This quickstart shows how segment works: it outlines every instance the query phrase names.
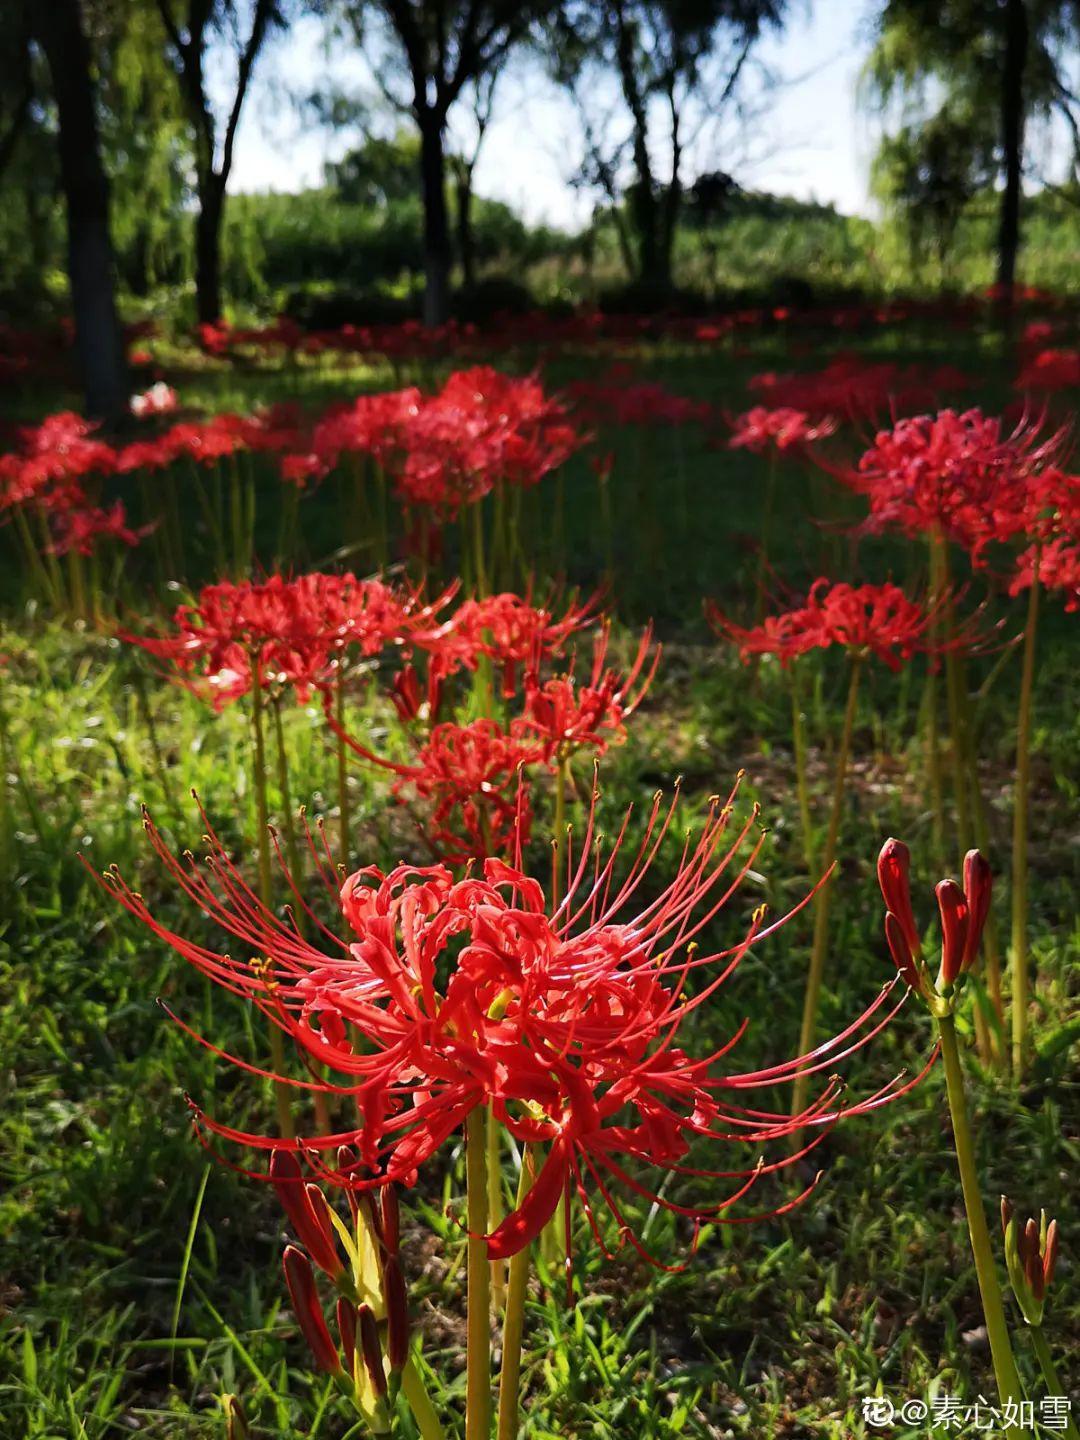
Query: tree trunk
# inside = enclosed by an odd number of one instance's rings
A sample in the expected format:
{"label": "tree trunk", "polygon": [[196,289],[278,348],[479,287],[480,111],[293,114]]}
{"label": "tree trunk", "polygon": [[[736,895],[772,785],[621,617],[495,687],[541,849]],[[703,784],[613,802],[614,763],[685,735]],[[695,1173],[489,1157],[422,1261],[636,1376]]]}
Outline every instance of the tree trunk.
{"label": "tree trunk", "polygon": [[200,182],[200,206],[196,221],[195,257],[197,318],[200,324],[216,324],[222,317],[221,280],[221,234],[224,206],[224,183],[221,177],[215,174]]}
{"label": "tree trunk", "polygon": [[475,250],[472,217],[473,191],[471,167],[463,162],[457,175],[456,192],[456,206],[459,256],[462,269],[462,279],[465,288],[472,288],[475,283]]}
{"label": "tree trunk", "polygon": [[444,324],[449,316],[449,278],[451,255],[445,176],[445,161],[443,145],[443,117],[437,112],[425,106],[417,112],[421,135],[421,194],[424,212],[424,253],[425,269],[424,324],[430,328]]}
{"label": "tree trunk", "polygon": [[1001,100],[1001,138],[1005,176],[1000,205],[997,268],[997,288],[1004,306],[1012,306],[1017,256],[1019,250],[1024,118],[1024,77],[1028,46],[1028,22],[1025,0],[1006,0]]}
{"label": "tree trunk", "polygon": [[117,418],[125,412],[128,398],[122,338],[116,312],[108,185],[101,159],[87,43],[77,0],[53,0],[35,7],[31,16],[49,68],[58,112],[60,169],[66,204],[69,277],[77,354],[83,381],[87,414],[97,418]]}

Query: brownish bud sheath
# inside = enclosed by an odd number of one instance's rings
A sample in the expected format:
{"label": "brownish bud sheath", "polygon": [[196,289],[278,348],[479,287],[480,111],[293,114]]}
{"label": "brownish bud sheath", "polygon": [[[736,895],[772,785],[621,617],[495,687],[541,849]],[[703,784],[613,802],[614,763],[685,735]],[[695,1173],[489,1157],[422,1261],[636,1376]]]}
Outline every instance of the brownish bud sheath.
{"label": "brownish bud sheath", "polygon": [[1000,1198],[1001,1224],[1003,1235],[1007,1232],[1008,1226],[1014,1212],[1012,1204],[1004,1194]]}
{"label": "brownish bud sheath", "polygon": [[287,1285],[290,1294],[294,1316],[314,1358],[317,1368],[327,1373],[336,1374],[341,1372],[340,1358],[329,1333],[318,1297],[313,1270],[307,1256],[291,1244],[284,1252],[283,1265]]}
{"label": "brownish bud sheath", "polygon": [[961,889],[951,878],[939,882],[935,889],[940,914],[942,941],[941,982],[946,986],[954,985],[961,972],[965,956],[969,929],[969,916],[967,902]]}
{"label": "brownish bud sheath", "polygon": [[367,1371],[377,1395],[382,1399],[387,1394],[388,1388],[377,1324],[373,1312],[368,1305],[362,1304],[357,1311],[358,1329],[361,1351]]}
{"label": "brownish bud sheath", "polygon": [[969,914],[969,925],[962,967],[964,971],[969,970],[977,958],[983,932],[989,912],[992,895],[992,873],[988,862],[976,848],[966,853],[963,870],[964,892]]}
{"label": "brownish bud sheath", "polygon": [[1044,1278],[1042,1257],[1040,1251],[1039,1227],[1034,1219],[1029,1219],[1024,1229],[1020,1252],[1028,1284],[1032,1294],[1037,1301],[1044,1298]]}
{"label": "brownish bud sheath", "polygon": [[337,1323],[347,1374],[353,1374],[356,1343],[357,1317],[356,1306],[345,1297],[339,1297],[336,1308]]}
{"label": "brownish bud sheath", "polygon": [[383,1243],[389,1255],[397,1255],[400,1245],[400,1215],[396,1186],[391,1182],[382,1187],[380,1193],[380,1206]]}
{"label": "brownish bud sheath", "polygon": [[[326,1200],[316,1186],[306,1186],[299,1163],[291,1152],[276,1148],[272,1153],[269,1169],[271,1182],[300,1242],[307,1248],[313,1262],[334,1280],[342,1273],[344,1267],[335,1246],[329,1220],[325,1212]],[[311,1191],[319,1194],[323,1208],[317,1213],[312,1205]]]}
{"label": "brownish bud sheath", "polygon": [[383,1290],[387,1319],[387,1353],[391,1368],[395,1372],[401,1371],[408,1357],[410,1331],[407,1294],[404,1276],[398,1257],[392,1254],[386,1261],[383,1268]]}
{"label": "brownish bud sheath", "polygon": [[922,988],[918,971],[899,920],[892,912],[887,912],[885,918],[885,933],[891,956],[898,971],[909,987],[920,992]]}
{"label": "brownish bud sheath", "polygon": [[910,852],[904,843],[890,836],[883,845],[878,857],[877,868],[878,881],[887,910],[893,914],[899,923],[911,955],[916,956],[920,949],[920,941],[911,904],[910,887]]}
{"label": "brownish bud sheath", "polygon": [[[356,1168],[357,1158],[355,1151],[349,1146],[343,1145],[338,1147],[337,1156],[337,1169],[344,1175],[349,1175]],[[346,1187],[345,1192],[354,1228],[358,1218],[358,1205],[357,1196],[351,1188]]]}

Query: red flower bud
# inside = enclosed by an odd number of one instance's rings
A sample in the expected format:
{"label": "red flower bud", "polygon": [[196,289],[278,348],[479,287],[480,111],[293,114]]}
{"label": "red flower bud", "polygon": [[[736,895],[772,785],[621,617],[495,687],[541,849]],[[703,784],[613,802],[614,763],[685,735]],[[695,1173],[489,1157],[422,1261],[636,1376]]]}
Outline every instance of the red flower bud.
{"label": "red flower bud", "polygon": [[[344,1268],[335,1244],[332,1225],[326,1212],[327,1202],[317,1186],[305,1185],[299,1163],[291,1152],[277,1148],[272,1152],[269,1173],[276,1193],[300,1241],[307,1249],[313,1262],[335,1281]],[[313,1194],[318,1196],[318,1202],[313,1203]],[[320,1209],[314,1208],[321,1201]]]}
{"label": "red flower bud", "polygon": [[383,1244],[390,1255],[397,1255],[400,1243],[400,1217],[397,1191],[393,1183],[387,1183],[380,1190],[381,1210],[381,1223]]}
{"label": "red flower bud", "polygon": [[963,892],[954,880],[947,879],[939,882],[935,889],[940,913],[942,937],[942,957],[939,983],[944,986],[952,986],[962,971],[970,925],[968,906]]}
{"label": "red flower bud", "polygon": [[992,889],[992,875],[989,864],[977,849],[968,851],[964,861],[964,891],[969,913],[969,925],[962,970],[966,971],[973,965],[978,955],[982,934],[990,908]]}
{"label": "red flower bud", "polygon": [[387,1258],[383,1268],[383,1293],[387,1315],[387,1354],[391,1368],[395,1373],[402,1369],[408,1357],[410,1331],[407,1294],[404,1277],[399,1260],[395,1254]]}
{"label": "red flower bud", "polygon": [[333,1374],[341,1372],[340,1359],[325,1322],[317,1292],[313,1270],[307,1256],[292,1245],[286,1247],[283,1258],[284,1272],[291,1299],[294,1316],[320,1370]]}
{"label": "red flower bud", "polygon": [[912,957],[917,957],[921,947],[910,898],[910,852],[903,842],[890,837],[883,845],[878,857],[877,870],[879,885],[888,911],[896,917]]}
{"label": "red flower bud", "polygon": [[377,1324],[370,1306],[364,1304],[359,1307],[357,1314],[361,1351],[367,1371],[377,1395],[381,1398],[387,1394],[388,1388]]}
{"label": "red flower bud", "polygon": [[355,1305],[345,1297],[340,1297],[337,1302],[336,1313],[339,1334],[347,1373],[353,1374],[356,1342],[357,1314]]}
{"label": "red flower bud", "polygon": [[1052,1281],[1056,1264],[1058,1249],[1058,1227],[1056,1219],[1050,1222],[1047,1229],[1045,1249],[1043,1259],[1044,1286],[1048,1287]]}
{"label": "red flower bud", "polygon": [[1002,1230],[1003,1234],[1007,1231],[1009,1223],[1014,1213],[1013,1206],[1006,1196],[1002,1195],[1000,1198],[1001,1220]]}
{"label": "red flower bud", "polygon": [[894,964],[908,986],[917,991],[921,991],[921,983],[919,973],[910,951],[899,920],[892,912],[887,912],[885,919],[885,935]]}
{"label": "red flower bud", "polygon": [[1021,1246],[1021,1255],[1029,1287],[1036,1301],[1042,1301],[1045,1296],[1045,1278],[1041,1253],[1039,1227],[1033,1218],[1028,1220],[1024,1230]]}

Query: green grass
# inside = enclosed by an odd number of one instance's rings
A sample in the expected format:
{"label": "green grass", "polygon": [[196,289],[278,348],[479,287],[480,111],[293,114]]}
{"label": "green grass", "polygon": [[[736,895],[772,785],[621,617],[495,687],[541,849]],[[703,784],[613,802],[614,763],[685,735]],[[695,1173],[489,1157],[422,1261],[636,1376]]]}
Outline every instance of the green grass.
{"label": "green grass", "polygon": [[[1,708],[5,735],[0,1015],[0,1435],[7,1437],[220,1436],[220,1394],[239,1393],[258,1437],[355,1434],[347,1405],[309,1367],[279,1274],[283,1219],[267,1189],[205,1158],[188,1130],[186,1093],[237,1125],[269,1125],[270,1097],[186,1038],[155,1003],[159,996],[223,1049],[259,1052],[250,1017],[119,912],[77,862],[121,865],[178,930],[209,934],[199,916],[168,891],[141,834],[140,804],[148,803],[172,844],[196,846],[201,826],[187,792],[194,787],[228,843],[251,854],[254,812],[240,711],[213,714],[114,640],[19,606],[20,583],[8,580]],[[657,1437],[863,1437],[862,1396],[994,1395],[940,1074],[895,1106],[836,1128],[821,1150],[827,1174],[812,1200],[785,1219],[705,1231],[693,1258],[684,1225],[628,1205],[656,1253],[687,1265],[675,1275],[650,1270],[628,1250],[605,1262],[579,1222],[575,1248],[581,1298],[573,1311],[534,1285],[528,1310],[525,1431],[530,1440]],[[763,496],[762,463],[715,447],[695,428],[602,435],[614,452],[614,601],[626,630],[655,615],[667,650],[654,691],[603,768],[605,817],[682,774],[691,811],[745,767],[744,804],[759,799],[770,832],[746,896],[716,922],[716,935],[734,937],[759,899],[779,911],[807,888],[792,775],[789,696],[781,673],[765,664],[755,682],[709,635],[700,612],[704,594],[747,615]],[[1021,1210],[1058,1214],[1064,1260],[1048,1311],[1048,1332],[1064,1378],[1080,1370],[1080,1301],[1075,1293],[1080,1129],[1076,1052],[1060,1029],[1075,1011],[1080,944],[1075,905],[1080,690],[1070,623],[1052,613],[1044,631],[1037,679],[1032,932],[1037,977],[1035,1034],[1046,1050],[1019,1091],[966,1055],[986,1204],[1006,1189]],[[887,833],[906,838],[915,852],[917,909],[929,920],[935,871],[916,729],[921,679],[876,669],[861,698],[832,919],[823,1026],[839,1027],[888,977],[872,863]],[[464,1391],[462,1148],[451,1145],[407,1197],[406,1264],[440,1409],[459,1415]],[[739,1068],[787,1057],[797,1036],[811,923],[801,917],[749,958],[696,1024],[692,1045],[702,1051],[750,1016]],[[906,545],[864,544],[856,557],[815,521],[826,491],[785,468],[773,561],[782,580],[798,588],[818,573],[873,579],[919,574]],[[825,363],[833,341],[791,360],[778,334],[710,355],[665,344],[633,353],[643,375],[737,413],[751,373]],[[177,379],[184,399],[221,409],[294,396],[311,406],[390,376],[328,367],[246,373],[200,365]],[[948,361],[979,375],[978,398],[992,407],[1007,398],[1008,377],[993,336],[909,329],[863,341],[863,354],[932,366]],[[1020,661],[1005,663],[978,716],[995,870],[1007,871],[1013,710]],[[593,476],[583,458],[564,477],[564,543],[570,580],[591,588],[607,563]],[[316,816],[332,812],[335,763],[315,704],[286,716],[294,796]],[[380,777],[352,768],[355,858],[389,863],[414,844]],[[815,821],[823,824],[844,676],[832,662],[815,668],[807,702]],[[856,1093],[920,1063],[930,1049],[930,1020],[911,1005],[853,1066]],[[295,564],[321,562],[341,544],[339,493],[329,484],[303,503]],[[126,620],[146,611],[153,567],[133,557],[117,590]],[[542,561],[552,542],[553,481],[544,482],[530,530]],[[607,358],[565,356],[551,371],[553,382],[598,370]],[[357,722],[393,737],[397,726],[374,692]],[[540,865],[552,806],[540,796],[534,860]],[[1035,1367],[1017,1323],[1019,1366],[1030,1382]],[[1020,627],[1018,614],[995,601],[1007,637]],[[1008,884],[1001,880],[994,906],[1006,930]],[[975,663],[976,686],[998,656]],[[794,1191],[772,1185],[771,1204]]]}

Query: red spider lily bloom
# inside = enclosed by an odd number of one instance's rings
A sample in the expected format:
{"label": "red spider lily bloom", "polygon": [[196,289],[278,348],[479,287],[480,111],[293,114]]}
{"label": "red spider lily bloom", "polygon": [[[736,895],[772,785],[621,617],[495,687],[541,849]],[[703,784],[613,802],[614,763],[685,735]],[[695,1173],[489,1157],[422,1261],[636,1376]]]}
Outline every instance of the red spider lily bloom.
{"label": "red spider lily bloom", "polygon": [[833,433],[836,428],[836,421],[827,417],[814,424],[806,412],[786,407],[774,409],[758,406],[740,416],[733,422],[734,432],[728,443],[730,448],[747,448],[761,453],[774,446],[778,451],[802,448]]}
{"label": "red spider lily bloom", "polygon": [[852,586],[846,582],[832,583],[821,577],[813,585],[805,605],[766,619],[760,626],[744,629],[730,621],[714,606],[707,607],[707,615],[717,632],[737,645],[744,661],[754,655],[773,654],[786,666],[793,659],[812,650],[839,646],[857,654],[871,654],[895,671],[923,647],[933,614],[907,598],[900,588],[892,584]]}
{"label": "red spider lily bloom", "polygon": [[493,719],[480,719],[464,726],[450,721],[435,725],[411,764],[387,760],[367,748],[341,728],[327,703],[324,708],[329,726],[357,755],[397,775],[392,792],[404,804],[414,795],[427,803],[422,830],[437,854],[451,863],[504,854],[517,827],[526,836],[531,818],[526,795],[517,795],[520,769],[544,760],[544,748],[534,738],[504,729]]}
{"label": "red spider lily bloom", "polygon": [[97,542],[104,538],[112,539],[130,547],[136,547],[155,527],[156,522],[134,529],[128,527],[125,509],[119,500],[107,508],[85,505],[53,510],[50,521],[53,538],[47,549],[50,554],[63,555],[73,551],[84,556],[92,555]]}
{"label": "red spider lily bloom", "polygon": [[891,431],[882,431],[860,461],[857,473],[847,477],[852,486],[867,497],[871,511],[864,528],[873,532],[893,528],[912,536],[936,530],[972,551],[975,558],[990,540],[1006,540],[1023,528],[1030,504],[1028,490],[1031,479],[1051,464],[1062,443],[1061,432],[1041,440],[1036,425],[1022,425],[1005,435],[1001,421],[973,409],[961,414],[948,410],[899,421]]}
{"label": "red spider lily bloom", "polygon": [[609,630],[607,623],[595,641],[591,673],[586,683],[578,684],[572,671],[541,683],[534,669],[526,678],[524,715],[514,723],[517,733],[541,739],[549,762],[568,757],[588,745],[599,755],[603,754],[611,743],[621,744],[626,738],[625,722],[645,697],[655,675],[661,652],[658,646],[649,669],[645,669],[652,638],[651,626],[643,635],[635,658],[626,675],[606,666]]}
{"label": "red spider lily bloom", "polygon": [[957,371],[946,367],[930,374],[923,374],[913,368],[903,369],[891,364],[870,364],[858,355],[836,357],[820,372],[780,375],[770,372],[753,377],[748,388],[763,398],[769,408],[788,408],[806,413],[815,421],[825,421],[832,417],[863,418],[930,402],[943,390],[963,389],[970,382]]}
{"label": "red spider lily bloom", "polygon": [[1046,589],[1062,593],[1066,610],[1073,613],[1080,608],[1080,541],[1060,537],[1044,544],[1036,543],[1026,548],[1019,557],[1008,587],[1009,594],[1014,597],[1031,587],[1037,576],[1039,584]]}
{"label": "red spider lily bloom", "polygon": [[1045,349],[1035,354],[1025,362],[1015,383],[1017,389],[1029,392],[1053,392],[1064,389],[1080,389],[1080,351],[1073,350]]}
{"label": "red spider lily bloom", "polygon": [[326,680],[331,662],[350,646],[370,657],[390,645],[405,645],[414,631],[434,624],[438,611],[452,591],[430,604],[423,602],[417,592],[396,589],[377,579],[359,580],[351,574],[339,576],[315,572],[290,579],[275,575],[262,582],[221,582],[203,588],[196,604],[179,606],[173,617],[175,633],[167,636],[122,636],[158,657],[172,662],[187,685],[209,698],[218,709],[248,693],[255,686],[292,686],[303,703],[314,686]]}
{"label": "red spider lily bloom", "polygon": [[[715,796],[696,836],[687,834],[674,878],[654,892],[650,870],[675,821],[679,794],[666,808],[657,794],[639,845],[621,879],[615,871],[630,816],[606,858],[594,843],[595,794],[579,857],[570,856],[566,894],[551,914],[541,886],[521,870],[521,831],[516,832],[513,865],[494,857],[461,880],[443,865],[361,869],[340,885],[328,860],[320,869],[344,923],[340,938],[310,912],[305,934],[261,904],[208,826],[206,870],[192,856],[174,857],[147,816],[147,833],[169,876],[237,942],[235,955],[210,949],[168,928],[113,868],[102,882],[152,932],[222,987],[247,998],[290,1037],[306,1060],[337,1077],[286,1081],[301,1089],[322,1089],[356,1101],[359,1123],[341,1133],[287,1141],[237,1130],[198,1112],[203,1131],[259,1149],[303,1152],[317,1176],[357,1192],[393,1180],[408,1184],[477,1106],[489,1106],[518,1142],[549,1146],[532,1188],[488,1239],[493,1258],[513,1254],[539,1233],[563,1195],[577,1195],[601,1245],[594,1205],[608,1205],[628,1243],[642,1250],[612,1191],[616,1184],[694,1222],[719,1219],[765,1174],[792,1164],[811,1151],[841,1114],[871,1111],[918,1083],[897,1077],[869,1096],[841,1106],[836,1067],[880,1032],[907,998],[895,999],[895,980],[834,1037],[795,1059],[739,1074],[729,1060],[748,1023],[717,1049],[694,1059],[680,1044],[680,1028],[731,978],[749,949],[777,929],[759,908],[734,943],[714,949],[698,942],[740,886],[764,842],[753,810],[743,824],[732,826],[734,791],[725,803]],[[734,1184],[701,1208],[684,1207],[643,1185],[628,1168],[640,1165]],[[697,1140],[779,1147],[779,1155],[713,1171],[688,1164],[690,1146]],[[829,1076],[801,1114],[743,1096],[808,1076]],[[815,1138],[793,1151],[789,1137],[811,1128]],[[356,1145],[357,1159],[342,1163],[340,1145]]]}
{"label": "red spider lily bloom", "polygon": [[669,391],[659,382],[633,381],[629,376],[628,367],[612,366],[605,378],[599,381],[582,380],[571,382],[566,391],[574,400],[580,413],[593,423],[606,423],[618,425],[678,425],[707,422],[712,417],[712,407],[706,402],[696,401]]}
{"label": "red spider lily bloom", "polygon": [[503,696],[510,699],[516,692],[518,668],[527,663],[533,666],[562,653],[569,636],[596,622],[600,597],[594,596],[582,604],[572,600],[562,614],[556,615],[552,604],[533,605],[530,592],[523,597],[511,592],[505,592],[482,599],[466,599],[443,626],[417,643],[431,655],[431,671],[441,680],[462,668],[475,671],[480,656],[487,656],[501,669]]}

